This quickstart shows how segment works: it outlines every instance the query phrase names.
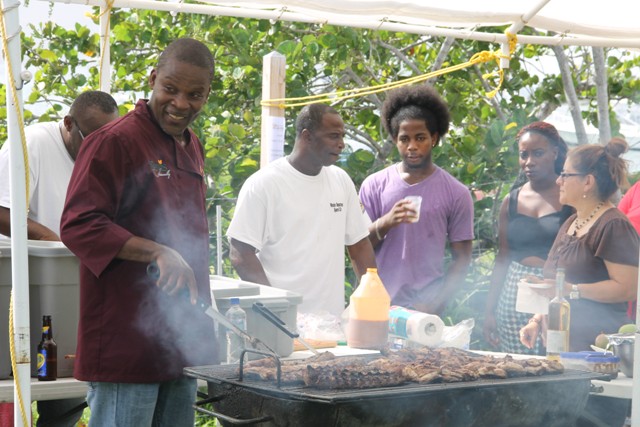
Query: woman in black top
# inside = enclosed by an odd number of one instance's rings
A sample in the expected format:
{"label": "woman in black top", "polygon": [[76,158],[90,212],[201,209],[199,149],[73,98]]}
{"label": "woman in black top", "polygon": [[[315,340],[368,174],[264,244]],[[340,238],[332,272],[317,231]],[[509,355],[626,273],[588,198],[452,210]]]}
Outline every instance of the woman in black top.
{"label": "woman in black top", "polygon": [[522,128],[517,137],[521,170],[526,179],[524,184],[511,190],[501,205],[499,220],[499,247],[492,276],[485,314],[484,333],[485,339],[502,352],[530,354],[544,354],[540,341],[531,350],[521,344],[519,338],[519,331],[531,317],[531,313],[520,313],[515,310],[518,281],[523,277],[529,275],[541,276],[543,266],[560,226],[572,212],[571,208],[562,206],[559,201],[559,189],[555,182],[562,169],[567,154],[567,145],[552,125],[544,122],[534,122]]}

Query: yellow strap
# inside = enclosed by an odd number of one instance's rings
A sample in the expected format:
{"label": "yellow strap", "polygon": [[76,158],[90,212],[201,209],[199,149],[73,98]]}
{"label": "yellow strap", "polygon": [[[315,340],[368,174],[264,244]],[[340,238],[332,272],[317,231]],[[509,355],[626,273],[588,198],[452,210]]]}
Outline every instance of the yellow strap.
{"label": "yellow strap", "polygon": [[[484,51],[474,54],[469,61],[421,75],[398,81],[375,86],[336,91],[329,93],[293,98],[284,98],[265,100],[261,101],[261,106],[277,107],[282,109],[306,105],[317,102],[335,102],[378,93],[399,87],[412,84],[423,81],[472,66],[476,64],[494,61],[499,65],[500,59],[505,58],[509,59],[517,44],[517,38],[515,34],[510,33],[506,33],[509,44],[509,55],[504,55],[501,50],[495,51]],[[498,71],[482,75],[485,80],[497,74],[500,79],[495,89],[485,94],[490,98],[496,95],[504,80],[504,72],[499,67]]]}
{"label": "yellow strap", "polygon": [[15,347],[14,326],[13,317],[14,319],[13,289],[10,296],[9,321],[9,332],[10,350],[12,371],[15,379],[14,381],[16,388],[22,421],[23,426],[28,426],[27,417],[19,381],[19,377],[15,354]]}

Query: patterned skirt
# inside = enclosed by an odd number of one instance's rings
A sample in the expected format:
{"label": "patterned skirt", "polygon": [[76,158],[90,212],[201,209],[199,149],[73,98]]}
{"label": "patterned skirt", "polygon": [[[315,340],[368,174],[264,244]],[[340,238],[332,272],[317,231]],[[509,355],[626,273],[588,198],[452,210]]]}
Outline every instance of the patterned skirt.
{"label": "patterned skirt", "polygon": [[496,311],[496,316],[497,330],[500,342],[499,346],[501,352],[520,354],[545,355],[546,353],[539,336],[533,349],[529,349],[520,343],[519,336],[520,329],[527,324],[532,315],[529,313],[520,313],[515,310],[517,295],[517,284],[522,277],[528,275],[542,276],[542,268],[526,266],[514,261],[509,266],[506,278],[499,299]]}

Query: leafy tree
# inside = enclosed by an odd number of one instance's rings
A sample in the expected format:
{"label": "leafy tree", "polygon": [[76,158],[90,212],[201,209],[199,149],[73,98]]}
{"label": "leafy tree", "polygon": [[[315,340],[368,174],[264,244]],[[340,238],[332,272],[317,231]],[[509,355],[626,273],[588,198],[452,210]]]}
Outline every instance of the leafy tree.
{"label": "leafy tree", "polygon": [[[211,217],[213,221],[215,205],[222,205],[224,230],[230,217],[238,191],[245,179],[259,168],[262,61],[264,55],[276,50],[287,57],[287,97],[296,97],[389,83],[426,73],[434,69],[467,62],[476,52],[498,48],[483,42],[445,39],[436,37],[322,25],[137,10],[112,10],[111,22],[112,92],[121,102],[121,113],[131,110],[137,97],[149,97],[148,75],[163,47],[178,37],[195,37],[208,44],[216,59],[216,73],[210,98],[194,126],[205,146]],[[482,74],[496,70],[496,63],[475,66],[430,80],[451,106],[452,129],[434,156],[434,161],[466,184],[475,194],[476,232],[474,270],[450,313],[452,322],[474,313],[480,320],[496,243],[496,220],[498,208],[518,170],[515,136],[521,125],[544,118],[565,101],[561,75],[541,72],[539,60],[553,54],[546,46],[518,45],[501,89],[491,100],[484,94],[497,80],[484,81]],[[26,122],[57,120],[79,92],[99,87],[99,36],[80,24],[68,30],[49,22],[32,29],[32,36],[22,35],[23,55],[27,68],[37,69],[25,112]],[[345,119],[349,138],[366,148],[347,148],[339,163],[359,185],[367,175],[399,160],[397,151],[382,129],[378,115],[385,93],[342,101],[337,106]],[[638,57],[624,51],[607,56],[609,99],[639,102]],[[591,52],[587,48],[564,49],[579,99],[594,99]],[[286,154],[293,145],[293,120],[297,111],[287,111]],[[597,120],[595,104],[582,114],[590,122]],[[0,124],[0,141],[6,140],[6,123]],[[4,102],[0,108],[0,118],[7,117]],[[5,87],[0,85],[0,98],[5,99]],[[350,270],[347,275],[350,284],[354,279]],[[619,124],[612,114],[613,128]],[[232,274],[227,262],[225,274]]]}

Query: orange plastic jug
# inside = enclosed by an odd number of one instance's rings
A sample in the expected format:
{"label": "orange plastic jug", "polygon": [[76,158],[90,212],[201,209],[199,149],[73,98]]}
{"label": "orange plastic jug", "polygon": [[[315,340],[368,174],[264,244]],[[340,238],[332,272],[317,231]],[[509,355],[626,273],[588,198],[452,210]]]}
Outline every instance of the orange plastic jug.
{"label": "orange plastic jug", "polygon": [[347,345],[353,348],[372,349],[381,349],[386,345],[388,338],[389,320],[390,298],[375,268],[368,268],[366,274],[362,276],[361,282],[350,298],[349,317],[347,332]]}

